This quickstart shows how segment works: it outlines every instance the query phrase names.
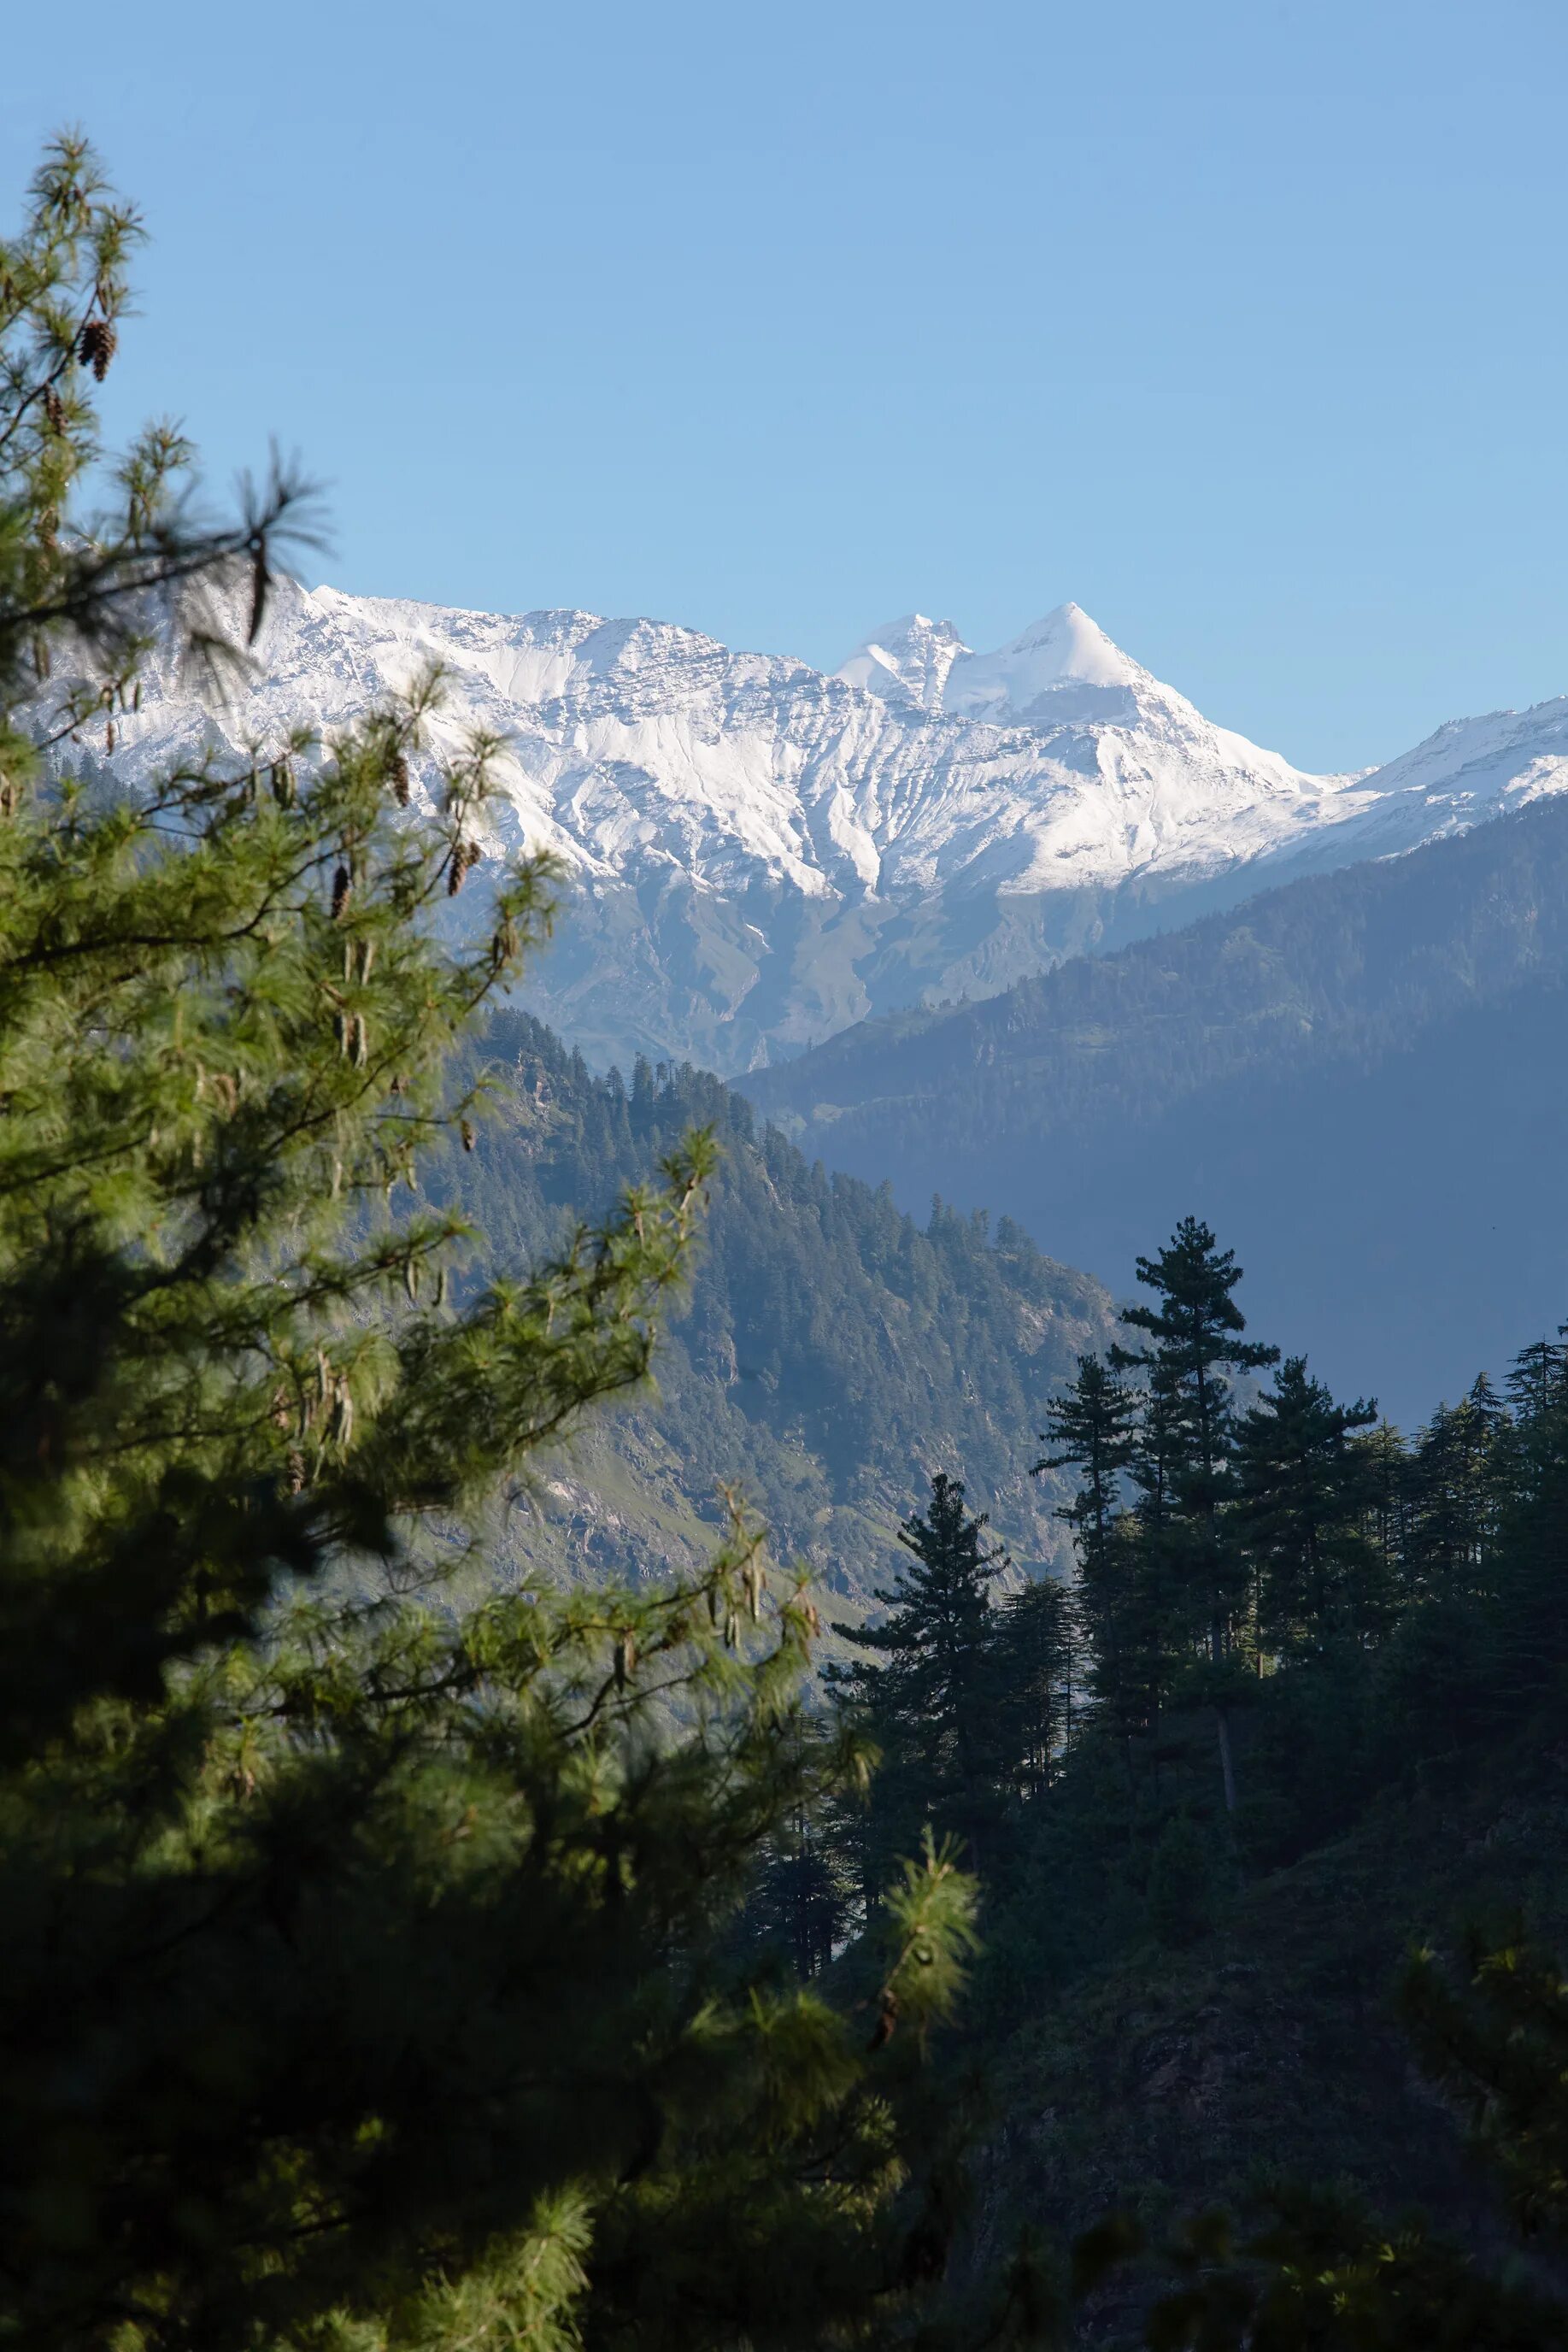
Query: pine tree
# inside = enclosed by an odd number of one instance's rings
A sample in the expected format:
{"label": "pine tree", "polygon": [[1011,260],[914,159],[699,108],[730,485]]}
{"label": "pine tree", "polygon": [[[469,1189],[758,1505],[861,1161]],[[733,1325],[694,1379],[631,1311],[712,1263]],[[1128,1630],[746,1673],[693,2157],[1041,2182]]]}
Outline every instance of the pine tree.
{"label": "pine tree", "polygon": [[968,1513],[962,1484],[939,1472],[933,1476],[928,1511],[904,1521],[898,1539],[911,1559],[895,1586],[875,1593],[888,1613],[882,1624],[835,1629],[875,1661],[827,1671],[830,1685],[863,1717],[883,1754],[874,1799],[881,1840],[878,1860],[908,1843],[911,1829],[927,1819],[939,1832],[961,1838],[972,1858],[979,1852],[996,1818],[999,1757],[994,1710],[994,1617],[988,1587],[1007,1563],[1003,1550],[985,1544],[986,1516]]}
{"label": "pine tree", "polygon": [[798,1979],[822,1977],[847,1937],[857,1911],[854,1878],[847,1864],[853,1845],[836,1832],[834,1821],[801,1805],[772,1836],[764,1853],[746,1916],[747,1931],[765,1947],[783,1951]]}
{"label": "pine tree", "polygon": [[1413,1588],[1429,1597],[1454,1601],[1480,1591],[1508,1480],[1511,1427],[1509,1412],[1482,1373],[1457,1406],[1440,1405],[1416,1440],[1410,1465],[1411,1523],[1407,1546]]}
{"label": "pine tree", "polygon": [[67,505],[97,454],[90,388],[112,356],[133,225],[76,140],[47,158],[22,234],[0,250],[0,2328],[39,2352],[326,2347],[802,2345],[896,2336],[931,2271],[927,2150],[913,2121],[924,2032],[953,1999],[969,1935],[970,1887],[940,1855],[907,1866],[883,1903],[882,2048],[818,1994],[719,1965],[767,1843],[841,1792],[848,1752],[799,1730],[814,1610],[739,1520],[708,1570],[665,1589],[490,1591],[485,1545],[493,1507],[588,1407],[643,1378],[661,1310],[681,1285],[714,1153],[700,1134],[669,1158],[664,1177],[528,1277],[489,1281],[463,1215],[420,1204],[421,1166],[473,1142],[485,1096],[462,1042],[549,929],[554,874],[542,858],[499,870],[478,937],[457,943],[432,919],[484,807],[497,746],[479,736],[446,763],[434,822],[406,805],[439,680],[322,745],[291,739],[233,763],[204,751],[131,797],[103,787],[75,738],[131,720],[148,616],[207,645],[226,609],[258,643],[291,490],[277,485],[230,530],[191,532],[176,499],[183,445],[154,432],[119,469],[120,511],[94,520]]}
{"label": "pine tree", "polygon": [[1518,1404],[1500,1457],[1500,1494],[1485,1581],[1488,1604],[1484,1654],[1473,1664],[1491,1684],[1497,1720],[1517,1722],[1521,1712],[1555,1702],[1568,1662],[1568,1389],[1556,1351],[1539,1342],[1518,1358],[1508,1387]]}
{"label": "pine tree", "polygon": [[1073,1613],[1069,1591],[1052,1576],[1030,1580],[998,1607],[990,1652],[994,1712],[991,1736],[1004,1778],[1026,1801],[1039,1797],[1049,1786],[1071,1732],[1075,1654]]}
{"label": "pine tree", "polygon": [[1257,1635],[1262,1653],[1285,1657],[1311,1654],[1343,1637],[1364,1639],[1385,1623],[1388,1608],[1378,1554],[1364,1532],[1368,1465],[1353,1435],[1376,1423],[1376,1406],[1364,1400],[1338,1406],[1324,1384],[1308,1376],[1304,1358],[1285,1359],[1271,1391],[1238,1423],[1236,1450],[1237,1525],[1258,1572]]}
{"label": "pine tree", "polygon": [[1124,1310],[1123,1321],[1149,1334],[1154,1347],[1138,1351],[1116,1350],[1112,1360],[1120,1369],[1140,1368],[1147,1373],[1163,1459],[1159,1467],[1162,1522],[1155,1534],[1185,1606],[1187,1638],[1206,1646],[1214,1683],[1213,1702],[1226,1809],[1236,1811],[1236,1776],[1223,1675],[1246,1597],[1246,1567],[1228,1534],[1222,1512],[1233,1491],[1231,1459],[1233,1416],[1227,1371],[1256,1369],[1278,1360],[1278,1349],[1242,1339],[1246,1323],[1231,1295],[1241,1277],[1232,1252],[1220,1252],[1208,1226],[1187,1216],[1157,1258],[1136,1260],[1137,1278],[1158,1296],[1157,1307],[1134,1306]]}
{"label": "pine tree", "polygon": [[1056,1449],[1033,1465],[1035,1475],[1066,1468],[1081,1472],[1082,1484],[1058,1514],[1073,1528],[1077,1571],[1074,1613],[1086,1639],[1086,1683],[1101,1717],[1124,1743],[1146,1727],[1158,1701],[1150,1665],[1159,1648],[1157,1634],[1151,1642],[1150,1593],[1139,1574],[1139,1558],[1121,1498],[1123,1481],[1135,1457],[1138,1401],[1111,1366],[1088,1356],[1080,1357],[1073,1388],[1049,1407],[1043,1441]]}
{"label": "pine tree", "polygon": [[1361,1459],[1363,1476],[1363,1531],[1379,1563],[1379,1580],[1395,1606],[1401,1606],[1409,1594],[1410,1473],[1408,1453],[1401,1432],[1385,1420],[1353,1443]]}
{"label": "pine tree", "polygon": [[1506,1385],[1510,1403],[1516,1418],[1524,1422],[1568,1402],[1568,1346],[1542,1339],[1527,1346],[1514,1357]]}

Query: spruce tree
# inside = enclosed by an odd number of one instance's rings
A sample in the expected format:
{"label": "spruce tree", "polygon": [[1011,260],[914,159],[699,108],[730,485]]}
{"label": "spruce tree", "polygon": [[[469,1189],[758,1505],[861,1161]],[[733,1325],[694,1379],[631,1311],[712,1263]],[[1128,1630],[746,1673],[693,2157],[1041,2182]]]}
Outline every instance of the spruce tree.
{"label": "spruce tree", "polygon": [[178,496],[183,445],[159,429],[113,471],[119,507],[96,519],[68,503],[98,457],[91,390],[114,357],[134,224],[75,139],[49,151],[21,234],[0,249],[0,2329],[39,2352],[256,2352],[259,2347],[797,2346],[896,2337],[932,2280],[928,2148],[912,2120],[924,2032],[952,1999],[969,1932],[969,1887],[936,1854],[902,1871],[885,1901],[877,2051],[852,2013],[729,1965],[731,1928],[767,1845],[853,1777],[849,1750],[800,1734],[800,1694],[815,1613],[741,1521],[706,1570],[664,1589],[490,1589],[486,1537],[507,1492],[589,1407],[645,1376],[660,1312],[682,1284],[714,1152],[698,1134],[616,1213],[528,1276],[494,1281],[460,1213],[423,1205],[421,1169],[473,1143],[485,1090],[463,1042],[549,929],[555,876],[538,857],[495,872],[485,918],[465,942],[434,919],[467,871],[497,747],[480,736],[446,766],[434,819],[407,804],[437,678],[328,742],[277,741],[234,763],[201,751],[131,797],[88,763],[135,714],[137,666],[153,625],[208,655],[225,609],[259,646],[291,487],[275,484],[231,529],[192,530]]}

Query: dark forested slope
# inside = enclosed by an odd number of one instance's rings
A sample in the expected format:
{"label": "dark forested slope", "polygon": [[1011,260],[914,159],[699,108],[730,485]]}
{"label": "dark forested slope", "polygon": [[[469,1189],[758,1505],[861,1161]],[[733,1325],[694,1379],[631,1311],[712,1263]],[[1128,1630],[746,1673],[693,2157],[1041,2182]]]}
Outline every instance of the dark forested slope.
{"label": "dark forested slope", "polygon": [[1395,1417],[1412,1417],[1532,1336],[1542,1302],[1568,1297],[1568,1244],[1559,1179],[1568,1120],[1568,805],[1555,801],[1396,859],[1305,880],[1106,959],[1082,959],[980,1004],[862,1025],[800,1060],[747,1081],[752,1098],[812,1150],[850,1171],[893,1170],[913,1200],[932,1190],[1008,1211],[1070,1261],[1113,1276],[1155,1233],[1194,1208],[1220,1227],[1253,1272],[1253,1318],[1264,1330],[1289,1329],[1332,1379],[1371,1381]]}
{"label": "dark forested slope", "polygon": [[1016,1225],[937,1207],[921,1224],[895,1206],[891,1189],[824,1173],[718,1081],[688,1066],[598,1079],[538,1022],[511,1013],[496,1023],[487,1056],[498,1081],[493,1113],[456,1181],[499,1263],[521,1265],[561,1247],[577,1217],[601,1214],[694,1124],[715,1127],[724,1148],[689,1304],[671,1327],[658,1358],[659,1397],[604,1417],[580,1438],[513,1528],[520,1548],[572,1571],[650,1573],[707,1550],[722,1511],[718,1486],[733,1481],[769,1522],[779,1549],[806,1557],[838,1590],[863,1591],[888,1566],[894,1528],[929,1470],[945,1466],[970,1478],[1022,1562],[1055,1557],[1062,1549],[1053,1483],[1030,1478],[1045,1402],[1082,1348],[1103,1343],[1112,1305],[1099,1284],[1045,1257]]}

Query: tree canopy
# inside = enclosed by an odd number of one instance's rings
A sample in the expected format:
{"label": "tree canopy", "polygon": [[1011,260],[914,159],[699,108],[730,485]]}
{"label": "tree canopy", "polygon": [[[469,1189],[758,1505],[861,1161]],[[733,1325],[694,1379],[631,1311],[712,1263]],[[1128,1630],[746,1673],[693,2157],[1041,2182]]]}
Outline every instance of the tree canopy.
{"label": "tree canopy", "polygon": [[[770,1834],[857,1777],[857,1755],[800,1722],[814,1608],[739,1515],[706,1570],[678,1583],[570,1593],[471,1577],[510,1486],[584,1411],[644,1377],[662,1309],[684,1283],[714,1150],[699,1131],[667,1154],[664,1173],[531,1272],[449,1282],[476,1238],[460,1207],[428,1203],[421,1171],[472,1145],[486,1105],[461,1045],[549,929],[558,880],[547,857],[525,857],[493,878],[484,919],[460,935],[435,919],[466,879],[497,746],[477,736],[450,762],[434,820],[408,806],[408,760],[442,691],[434,676],[331,740],[267,744],[235,765],[199,751],[132,798],[103,769],[153,631],[211,660],[235,598],[254,637],[299,492],[281,477],[230,528],[193,522],[184,442],[159,426],[116,466],[98,451],[92,392],[115,356],[137,226],[77,139],[49,150],[20,234],[0,249],[0,2334],[37,2347],[807,2343],[895,2337],[939,2281],[929,2209],[937,2140],[916,2116],[925,2033],[953,2000],[970,1934],[969,1885],[936,1854],[901,1872],[883,1904],[883,1950],[841,2002],[736,1959],[731,1929]],[[872,2053],[852,1998],[893,2006],[901,2032]],[[81,513],[71,493],[105,470],[119,504]]]}

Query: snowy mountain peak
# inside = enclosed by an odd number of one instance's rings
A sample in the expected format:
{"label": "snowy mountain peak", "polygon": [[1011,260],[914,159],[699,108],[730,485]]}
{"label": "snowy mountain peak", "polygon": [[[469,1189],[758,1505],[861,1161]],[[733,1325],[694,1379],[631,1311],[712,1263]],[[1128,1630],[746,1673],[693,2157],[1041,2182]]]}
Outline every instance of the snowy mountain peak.
{"label": "snowy mountain peak", "polygon": [[[476,834],[486,853],[549,847],[573,876],[571,916],[529,986],[529,1001],[604,1059],[676,1052],[731,1072],[829,1034],[869,1012],[1001,988],[1072,951],[1259,887],[1287,869],[1387,854],[1545,792],[1568,789],[1568,702],[1465,723],[1372,777],[1316,777],[1219,726],[1133,661],[1077,605],[1064,604],[993,654],[971,653],[953,624],[913,613],[878,631],[832,680],[798,661],[733,650],[674,624],[558,610],[499,615],[287,585],[273,599],[251,668],[224,701],[206,696],[167,651],[149,664],[141,711],[117,719],[116,770],[131,786],[214,749],[249,758],[302,726],[329,733],[394,695],[434,661],[446,673],[446,698],[413,765],[415,797],[439,803],[441,765],[474,727],[503,740],[497,791]],[[463,922],[483,917],[482,874],[456,910]]]}
{"label": "snowy mountain peak", "polygon": [[914,612],[873,632],[835,675],[846,683],[875,692],[890,701],[905,701],[934,712],[943,708],[945,689],[954,662],[969,652],[955,625],[948,620],[935,621]]}
{"label": "snowy mountain peak", "polygon": [[1143,682],[1150,675],[1123,652],[1082,607],[1069,601],[1027,628],[993,659],[1009,661],[1038,687],[1071,680],[1100,686],[1128,685]]}
{"label": "snowy mountain peak", "polygon": [[1082,719],[1113,724],[1134,722],[1139,694],[1171,703],[1180,701],[1116,645],[1082,608],[1071,602],[1060,605],[995,652],[974,653],[950,621],[933,621],[919,614],[911,614],[874,632],[836,674],[847,683],[926,710],[1003,724],[1060,724]]}
{"label": "snowy mountain peak", "polygon": [[1163,691],[1148,672],[1124,654],[1080,606],[1070,602],[1055,609],[994,654],[967,656],[949,676],[945,707],[956,715],[987,719],[1000,723],[1056,722],[1073,718],[1096,719],[1113,724],[1134,717],[1134,697],[1141,690]]}

